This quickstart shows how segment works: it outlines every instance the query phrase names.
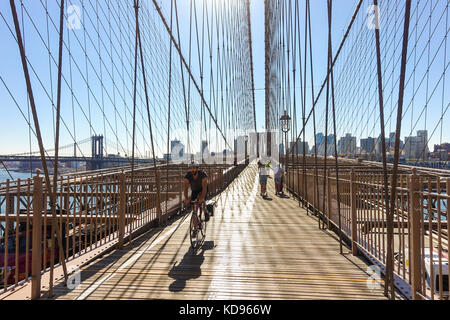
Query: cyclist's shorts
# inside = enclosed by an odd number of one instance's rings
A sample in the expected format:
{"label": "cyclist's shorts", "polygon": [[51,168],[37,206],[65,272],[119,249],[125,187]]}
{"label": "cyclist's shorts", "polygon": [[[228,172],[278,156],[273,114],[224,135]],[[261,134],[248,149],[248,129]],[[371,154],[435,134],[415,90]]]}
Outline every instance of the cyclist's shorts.
{"label": "cyclist's shorts", "polygon": [[[193,201],[197,200],[198,196],[201,194],[202,190],[202,189],[198,190],[193,190],[191,196],[191,201]],[[207,198],[209,189],[207,186],[207,190],[205,198]]]}

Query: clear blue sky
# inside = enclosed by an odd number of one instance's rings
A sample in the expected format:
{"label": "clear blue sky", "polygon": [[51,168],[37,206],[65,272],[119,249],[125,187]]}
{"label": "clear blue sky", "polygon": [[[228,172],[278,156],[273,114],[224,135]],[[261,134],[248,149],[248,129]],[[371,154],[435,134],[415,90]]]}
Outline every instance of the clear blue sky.
{"label": "clear blue sky", "polygon": [[[89,76],[93,94],[89,95],[77,68],[85,70],[85,61],[82,49],[83,31],[70,31],[70,37],[72,54],[78,57],[72,63],[72,80],[76,98],[73,102],[67,84],[63,82],[63,119],[61,141],[62,145],[88,138],[93,133],[102,134],[106,132],[109,140],[115,143],[118,139],[122,145],[118,149],[130,150],[129,137],[131,128],[128,124],[128,134],[121,123],[130,123],[131,113],[127,112],[127,119],[118,118],[111,106],[115,99],[117,107],[123,111],[123,102],[131,104],[130,86],[131,77],[126,89],[121,83],[116,83],[117,89],[102,90],[93,68],[89,66]],[[442,92],[448,91],[448,80],[445,85],[440,79],[444,69],[448,64],[450,54],[449,43],[442,42],[449,28],[445,23],[445,0],[435,2],[414,2],[413,11],[418,5],[418,12],[434,10],[430,24],[426,14],[412,17],[412,28],[418,23],[418,30],[412,36],[423,35],[415,48],[418,59],[422,57],[417,70],[416,86],[423,84],[414,100],[416,110],[411,120],[411,111],[405,115],[402,137],[408,135],[411,128],[416,125],[415,131],[425,128],[425,114],[419,112],[425,104],[426,88],[424,83],[428,82],[428,96],[436,89],[427,110],[427,128],[430,134],[438,123],[442,110],[448,106],[449,100],[448,94]],[[8,27],[13,28],[9,1],[0,1],[0,36],[3,48],[0,52],[0,75],[14,96],[14,101],[0,80],[0,104],[2,115],[0,154],[27,152],[29,148],[28,124],[15,105],[16,101],[28,119],[28,112],[26,90],[17,46]],[[29,59],[33,66],[32,78],[45,146],[53,145],[53,114],[48,94],[56,100],[56,68],[52,61],[52,89],[50,85],[49,56],[43,43],[48,41],[55,58],[57,53],[56,27],[49,22],[50,36],[47,40],[47,22],[43,4],[48,3],[53,23],[57,24],[58,8],[54,0],[24,0],[24,18],[26,47]],[[264,0],[252,0],[251,5],[257,117],[258,130],[264,126],[264,86]],[[325,76],[327,53],[327,13],[325,0],[312,0],[311,6],[316,94]],[[375,136],[379,133],[378,124],[373,131],[371,123],[364,128],[353,123],[357,119],[374,122],[378,112],[369,115],[352,104],[338,107],[338,137],[349,131],[359,138],[369,135]],[[333,12],[333,47],[335,53],[356,6],[357,0],[335,0]],[[145,113],[139,108],[138,141],[141,152],[147,153],[149,149],[146,137]],[[167,74],[163,61],[167,60],[168,49],[149,48],[153,55],[165,57],[148,67],[155,74]],[[382,35],[391,34],[394,26],[390,19],[390,6],[395,1],[382,1],[382,21],[389,26],[381,29]],[[366,12],[372,1],[366,0],[363,5],[355,27],[354,35],[360,30],[368,37],[374,32],[365,28]],[[133,46],[133,33],[126,33],[133,21],[113,21],[125,27],[122,35],[117,34],[127,46]],[[90,42],[97,44],[99,40],[95,36],[87,41],[87,51],[93,66],[99,66],[98,53]],[[105,88],[113,88],[112,80],[108,78],[108,73],[118,72],[108,66],[101,69]],[[386,80],[391,69],[395,75],[400,66],[389,61],[390,52],[385,52]],[[324,103],[322,98],[317,108],[318,131],[324,131],[323,117]],[[69,56],[65,47],[63,71],[66,81],[70,81]],[[187,10],[181,10],[180,16],[182,28],[181,35],[187,34]],[[115,49],[115,60],[121,52],[120,42],[109,43],[105,33],[101,40]],[[128,68],[127,75],[131,76],[133,63],[132,52],[123,51]],[[88,29],[96,25],[94,12],[95,1],[91,1],[87,9],[91,14]],[[155,132],[160,150],[164,150],[165,133],[163,129]],[[162,123],[166,121],[164,108],[155,110],[155,121]],[[387,112],[391,111],[398,94],[396,88],[387,104]],[[400,18],[395,28],[396,42],[400,43],[402,26]],[[428,58],[433,59],[435,52],[437,57],[432,61],[429,77],[423,78]],[[176,114],[172,120],[175,126],[183,126],[183,114]],[[299,0],[302,33],[305,1]],[[406,91],[406,102],[411,101],[412,82],[411,78]],[[158,33],[167,37],[160,23],[153,28],[158,31],[151,35],[157,37]],[[166,78],[156,78],[155,83],[165,90]],[[440,126],[429,144],[439,143]],[[307,139],[312,145],[312,127],[310,123],[307,128]],[[91,104],[92,129],[88,124],[89,113],[87,106],[89,99]],[[433,31],[429,55],[427,44],[430,26]],[[443,141],[450,141],[450,132],[444,126]],[[167,18],[170,1],[162,1],[164,11]],[[180,8],[188,8],[188,0],[178,0]],[[156,89],[151,101],[164,101],[165,97],[157,97]],[[182,98],[180,94],[174,96],[175,103],[182,104]],[[31,149],[38,150],[36,140],[32,136]],[[393,129],[394,117],[387,124],[387,130]],[[188,57],[185,48],[186,38],[182,37],[184,56]],[[44,91],[34,73],[39,75],[44,84]],[[150,15],[158,22],[157,14],[152,8]],[[385,87],[394,88],[399,86],[391,81]],[[122,1],[121,10],[132,10],[124,5],[128,2]],[[444,124],[449,123],[448,111],[443,118]],[[102,115],[103,105],[108,121],[104,121]],[[75,110],[76,126],[73,121],[72,104]],[[307,111],[311,109],[310,96],[307,100]],[[22,21],[22,13],[19,0],[17,6]],[[36,32],[28,14],[29,14],[40,33]],[[101,54],[105,60],[109,59],[104,49]],[[79,4],[81,0],[73,0],[68,3]],[[444,62],[444,50],[446,46],[448,53]],[[410,46],[410,55],[413,60],[413,46]],[[102,22],[108,30],[106,17]],[[398,8],[398,18],[402,13],[402,8]],[[350,59],[364,58],[351,55]],[[367,54],[374,55],[369,47]],[[361,95],[358,99],[370,99]],[[396,50],[397,57],[400,51],[399,46]],[[344,49],[342,59],[347,57]],[[353,34],[348,43],[354,41]],[[181,88],[178,80],[177,91]],[[411,67],[407,77],[413,72]],[[372,86],[370,93],[376,92]],[[371,67],[375,61],[371,58]],[[100,4],[107,2],[100,0]]]}
{"label": "clear blue sky", "polygon": [[[265,116],[264,112],[265,104],[265,93],[264,58],[264,0],[253,0],[251,2],[254,58],[255,70],[255,81],[257,108],[258,115],[257,116],[258,129],[261,129],[265,124]],[[315,1],[311,1],[312,30],[313,34],[313,47],[314,53],[316,85],[319,86],[324,79],[326,70],[328,26],[327,10],[326,1]],[[343,32],[350,20],[351,16],[355,9],[357,1],[351,0],[337,0],[335,4],[333,28],[334,32],[334,45],[336,48],[338,41],[342,39]],[[301,29],[304,23],[305,1],[299,1],[301,20]],[[301,36],[303,40],[303,28]]]}

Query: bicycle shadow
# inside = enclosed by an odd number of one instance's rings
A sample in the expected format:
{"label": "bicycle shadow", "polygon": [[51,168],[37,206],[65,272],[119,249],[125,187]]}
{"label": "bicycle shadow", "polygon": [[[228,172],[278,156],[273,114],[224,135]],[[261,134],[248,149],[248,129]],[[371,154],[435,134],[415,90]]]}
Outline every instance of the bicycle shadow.
{"label": "bicycle shadow", "polygon": [[215,246],[214,241],[205,241],[200,249],[194,251],[191,246],[183,257],[182,261],[176,266],[176,261],[167,275],[176,281],[170,284],[169,289],[172,292],[179,292],[185,289],[187,281],[190,280],[199,278],[201,275],[201,266],[205,260],[204,255],[205,251],[214,249]]}

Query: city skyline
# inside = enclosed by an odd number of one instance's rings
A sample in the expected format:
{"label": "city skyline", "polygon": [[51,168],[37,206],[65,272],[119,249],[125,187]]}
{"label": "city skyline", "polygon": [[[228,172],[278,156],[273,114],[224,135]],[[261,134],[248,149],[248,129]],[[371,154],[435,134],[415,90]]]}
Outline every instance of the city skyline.
{"label": "city skyline", "polygon": [[[427,158],[430,153],[436,153],[440,150],[443,151],[450,150],[450,143],[444,142],[441,144],[434,144],[433,151],[429,148],[428,131],[426,130],[417,130],[417,136],[405,136],[404,140],[400,139],[400,151],[403,156],[414,158]],[[350,133],[346,133],[345,136],[339,138],[337,145],[338,145],[338,154],[351,154],[355,155],[364,153],[369,154],[381,154],[381,135],[377,138],[372,137],[360,138],[359,140]],[[387,152],[393,154],[395,143],[395,132],[391,132],[385,139]],[[318,149],[318,154],[323,155],[324,153],[325,138],[324,133],[320,132],[316,134],[316,138]],[[327,139],[328,149],[327,155],[334,155],[334,135],[330,134]],[[308,152],[306,153],[314,153],[315,145],[312,145],[311,149],[307,148]],[[297,145],[302,146],[303,142],[299,140]],[[291,149],[294,143],[290,141]],[[305,143],[308,147],[308,142]],[[303,152],[299,152],[301,155]]]}
{"label": "city skyline", "polygon": [[[103,134],[106,139],[118,141],[108,147],[109,154],[129,154],[131,149],[130,138],[131,134],[130,113],[102,123],[101,119],[92,119],[92,125],[87,124],[88,113],[93,112],[115,115],[116,111],[111,106],[114,102],[114,92],[107,92],[100,86],[92,86],[91,97],[92,110],[87,112],[88,100],[84,97],[72,96],[71,92],[87,94],[82,77],[73,75],[73,87],[71,91],[69,72],[71,67],[74,72],[86,68],[82,49],[84,29],[65,29],[66,40],[63,57],[64,68],[63,73],[62,101],[63,111],[66,121],[61,130],[61,145],[66,145],[88,138],[95,134]],[[4,83],[0,83],[1,106],[11,111],[5,116],[4,124],[0,129],[1,134],[15,139],[3,139],[0,148],[0,154],[17,154],[37,150],[37,142],[26,122],[32,122],[27,113],[28,106],[25,83],[20,71],[20,61],[17,56],[18,50],[12,34],[12,22],[7,2],[0,2],[0,8],[5,20],[1,22],[0,34],[7,50],[2,50],[0,57],[1,61],[9,61],[0,73]],[[27,41],[25,49],[33,48],[35,55],[29,57],[33,70],[38,74],[45,75],[41,81],[46,90],[43,90],[34,75],[33,84],[36,94],[36,102],[40,110],[39,115],[40,121],[47,124],[41,128],[45,147],[52,150],[54,141],[54,105],[56,71],[55,56],[49,56],[47,44],[54,52],[57,46],[57,38],[54,30],[50,28],[49,43],[43,42],[36,33],[33,22],[38,29],[46,30],[47,21],[45,15],[36,16],[32,22],[25,14],[23,26]],[[402,136],[409,136],[420,125],[429,131],[430,145],[439,144],[445,141],[450,141],[449,131],[444,130],[442,140],[439,131],[434,133],[434,125],[440,126],[441,113],[446,110],[441,101],[434,96],[427,97],[425,85],[414,92],[409,81],[405,92],[412,97],[407,101],[405,119],[402,130]],[[264,29],[264,4],[260,1],[251,1],[251,22],[253,34],[253,49],[255,80],[256,120],[258,131],[265,126],[265,115],[264,38],[264,32],[257,32]],[[313,45],[314,49],[313,57],[316,93],[326,74],[326,41],[327,31],[319,22],[327,22],[326,2],[312,1],[311,5]],[[377,136],[378,125],[373,126],[362,125],[357,122],[377,121],[376,115],[362,112],[357,101],[345,101],[336,107],[348,111],[338,114],[338,136],[342,136],[348,131],[359,137]],[[335,51],[338,47],[356,5],[356,1],[347,1],[333,8],[332,44]],[[148,124],[137,123],[137,153],[146,156],[151,150],[147,136]],[[429,79],[438,79],[445,65],[441,55],[443,51],[442,43],[433,38],[430,45],[440,50],[430,71]],[[388,131],[392,131],[396,101],[396,92],[386,97],[386,125]],[[167,128],[157,128],[155,135],[157,142],[155,147],[157,156],[162,157],[166,152]],[[156,122],[166,120],[167,115],[158,110],[167,107],[155,96],[155,103],[151,110],[156,112]],[[186,25],[189,21],[189,4],[179,1],[180,23]],[[324,98],[318,100],[318,129],[324,131]],[[363,14],[356,22],[355,28],[368,37],[372,30],[367,29]],[[200,104],[198,97],[192,100],[192,119],[201,119]],[[302,126],[300,109],[298,107],[296,121],[293,125],[292,135],[298,134]],[[314,141],[312,123],[308,122],[306,129],[306,139],[311,147]],[[88,70],[99,64],[98,53],[92,50]],[[53,21],[57,20],[57,6],[50,1],[48,11]],[[39,12],[42,8],[42,3],[30,2],[27,10]],[[188,37],[181,37],[181,48],[187,58]],[[308,89],[305,97],[307,114],[311,109],[311,94]],[[195,79],[200,77],[198,62],[192,58],[192,67],[195,71]],[[171,125],[171,133],[169,139],[175,138],[177,129],[185,128],[181,125]],[[388,8],[381,7],[382,22],[387,24]],[[167,87],[167,82],[157,77],[156,68],[152,80]],[[96,33],[96,24],[86,23],[86,31]],[[422,111],[419,118],[410,119],[414,108]],[[165,16],[170,16],[169,6],[163,2],[162,9]],[[202,135],[199,129],[192,129],[191,139]],[[121,97],[121,104],[130,104],[132,97]],[[172,103],[182,104],[183,96],[175,96]],[[67,52],[69,36],[71,40],[71,49],[72,61]],[[110,105],[102,108],[102,93]],[[209,83],[205,81],[203,91],[209,93]],[[168,54],[168,42],[165,38],[162,42],[166,47],[165,54]],[[115,121],[126,125],[115,130]],[[304,13],[304,3],[300,2],[301,19]],[[104,86],[112,85],[112,81],[103,79]],[[434,87],[441,89],[443,83],[439,81]],[[70,119],[75,104],[75,120]],[[181,120],[183,115],[177,112],[174,117]],[[289,94],[292,101],[294,88],[290,88]],[[81,1],[74,0],[72,4],[81,6]],[[121,88],[116,88],[115,95],[119,99],[119,93]],[[407,70],[410,81],[410,74],[414,69],[410,67]],[[96,81],[95,70],[89,70]],[[422,5],[416,10],[424,10],[426,6]],[[420,43],[419,51],[427,44]],[[93,95],[99,96],[98,101],[92,98]],[[443,122],[449,116],[445,112]],[[385,56],[391,52],[386,48]],[[79,61],[74,60],[76,56],[81,57]],[[292,106],[288,111],[292,115]],[[414,35],[418,32],[413,28]],[[113,60],[119,57],[114,55]],[[109,48],[101,48],[105,51]],[[296,90],[300,89],[298,84]]]}

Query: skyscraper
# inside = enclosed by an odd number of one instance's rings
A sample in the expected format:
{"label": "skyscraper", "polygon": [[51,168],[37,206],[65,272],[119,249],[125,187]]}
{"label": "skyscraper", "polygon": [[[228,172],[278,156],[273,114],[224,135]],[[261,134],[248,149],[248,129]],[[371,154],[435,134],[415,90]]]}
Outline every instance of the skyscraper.
{"label": "skyscraper", "polygon": [[334,134],[331,134],[326,137],[321,133],[316,134],[317,153],[320,155],[324,155],[325,153],[325,140],[326,138],[327,146],[327,155],[332,155],[334,154],[335,138]]}
{"label": "skyscraper", "polygon": [[178,140],[175,140],[171,141],[171,153],[172,157],[179,158],[183,158],[184,156],[184,152],[185,146]]}
{"label": "skyscraper", "polygon": [[325,138],[323,133],[319,133],[317,134],[316,135],[316,144],[319,146],[325,144]]}
{"label": "skyscraper", "polygon": [[295,146],[294,142],[290,142],[290,146],[289,153],[292,151],[294,154],[303,155],[303,148],[305,148],[305,154],[309,154],[310,150],[309,149],[309,144],[308,142],[304,142],[299,140],[297,143],[297,146]]}
{"label": "skyscraper", "polygon": [[204,150],[208,148],[208,142],[206,141],[202,141],[201,148],[201,152],[203,153],[206,151]]}
{"label": "skyscraper", "polygon": [[404,151],[406,156],[410,158],[417,159],[427,159],[429,151],[428,144],[428,135],[427,130],[418,130],[416,136],[405,137],[405,142]]}
{"label": "skyscraper", "polygon": [[397,133],[394,132],[390,133],[389,138],[387,144],[387,150],[389,151],[390,149],[394,149],[395,147],[395,142],[396,134]]}
{"label": "skyscraper", "polygon": [[338,147],[338,152],[342,154],[352,154],[350,155],[356,154],[356,137],[354,137],[349,133],[347,133],[345,137],[343,137],[339,140]]}
{"label": "skyscraper", "polygon": [[417,132],[417,136],[421,138],[422,138],[423,147],[424,149],[424,153],[427,154],[429,153],[428,142],[428,134],[427,130],[420,130],[418,131]]}
{"label": "skyscraper", "polygon": [[363,152],[370,153],[374,153],[376,152],[375,148],[375,144],[376,140],[375,138],[368,137],[368,138],[360,140],[361,149]]}

